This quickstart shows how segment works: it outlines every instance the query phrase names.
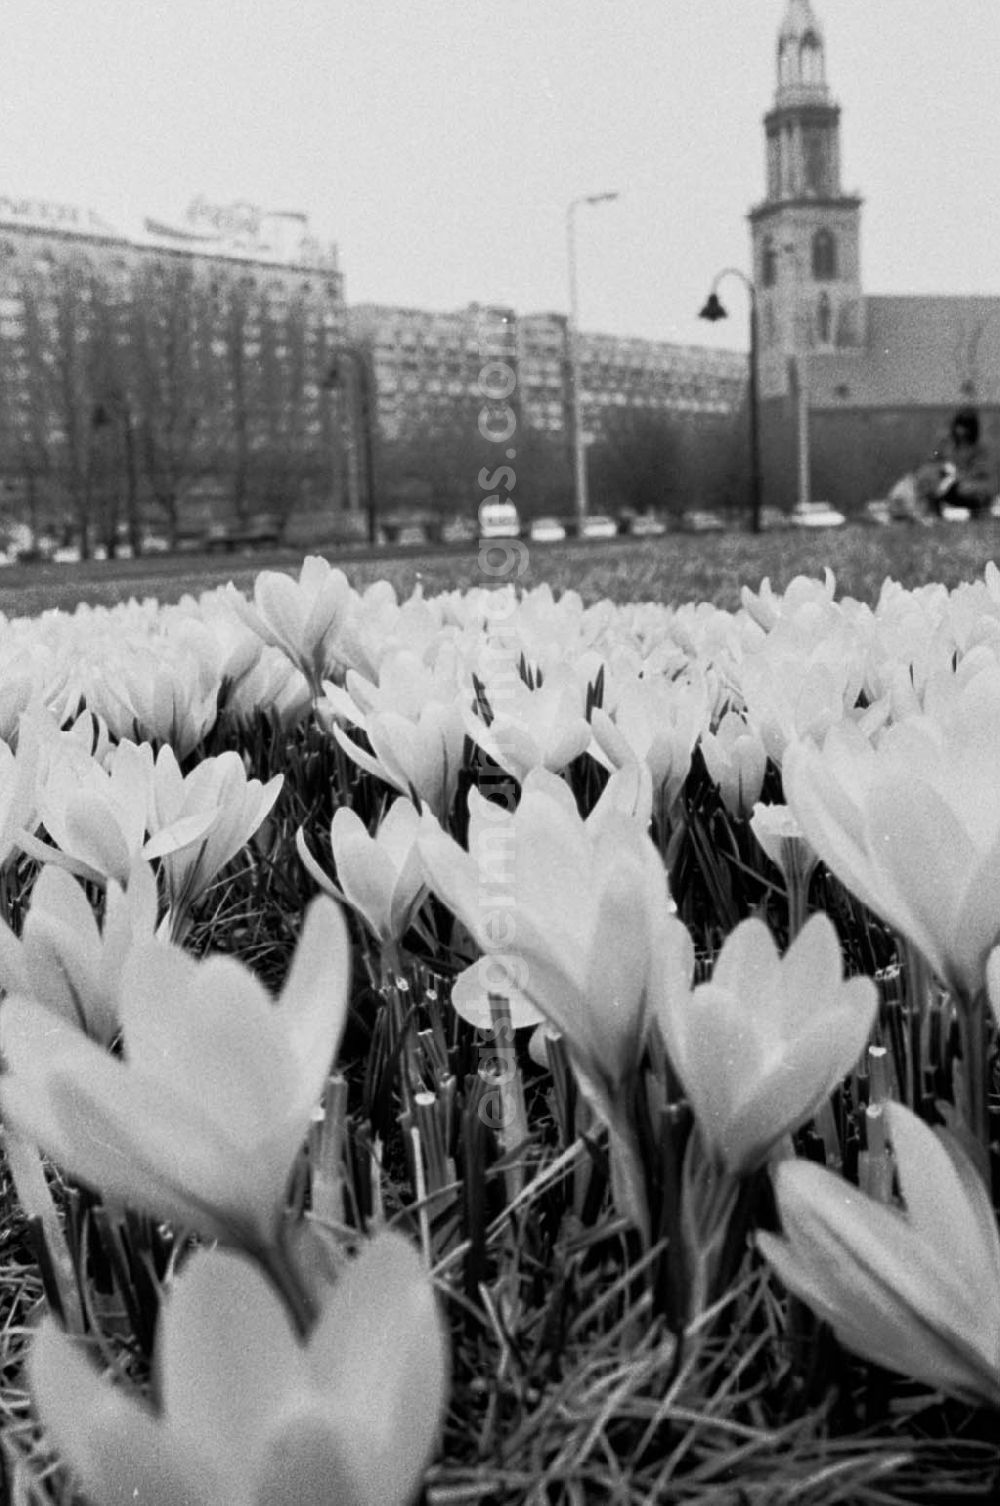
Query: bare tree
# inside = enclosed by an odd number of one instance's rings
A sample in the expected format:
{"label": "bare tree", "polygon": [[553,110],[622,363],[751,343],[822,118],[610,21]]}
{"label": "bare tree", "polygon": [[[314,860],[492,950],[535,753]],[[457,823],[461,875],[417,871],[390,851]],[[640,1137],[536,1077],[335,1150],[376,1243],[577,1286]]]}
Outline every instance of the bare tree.
{"label": "bare tree", "polygon": [[221,336],[226,371],[225,400],[232,480],[232,498],[234,511],[239,519],[246,520],[250,502],[249,492],[254,424],[254,406],[255,370],[259,347],[259,335],[252,277],[244,276],[232,281],[226,289]]}
{"label": "bare tree", "polygon": [[153,501],[165,523],[171,548],[177,544],[183,499],[211,466],[219,440],[219,384],[212,350],[213,320],[211,294],[186,263],[157,263],[144,265],[133,278],[130,300],[130,400],[124,415],[126,436],[131,430],[133,451]]}
{"label": "bare tree", "polygon": [[37,397],[53,479],[71,516],[82,558],[90,557],[94,502],[94,431],[92,421],[95,402],[95,327],[92,309],[100,288],[91,270],[80,260],[53,262],[48,270],[27,281],[24,287],[26,360],[37,379]]}
{"label": "bare tree", "polygon": [[300,500],[310,466],[310,403],[316,404],[317,386],[305,307],[301,300],[293,300],[283,307],[263,301],[259,320],[260,336],[257,401],[260,429],[258,439],[260,500],[269,512],[285,522]]}

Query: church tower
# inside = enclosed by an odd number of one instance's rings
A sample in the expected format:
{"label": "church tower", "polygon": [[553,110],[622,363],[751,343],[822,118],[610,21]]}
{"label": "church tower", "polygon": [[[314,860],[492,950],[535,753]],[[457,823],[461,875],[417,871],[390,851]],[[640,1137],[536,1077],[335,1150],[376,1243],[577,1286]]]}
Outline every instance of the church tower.
{"label": "church tower", "polygon": [[841,191],[839,109],[827,87],[823,35],[809,0],[789,0],[777,40],[777,87],[773,106],[765,117],[767,191],[765,199],[750,212],[754,282],[757,290],[759,326],[759,373],[762,398],[784,395],[809,352],[858,348],[864,339],[859,243],[861,198]]}

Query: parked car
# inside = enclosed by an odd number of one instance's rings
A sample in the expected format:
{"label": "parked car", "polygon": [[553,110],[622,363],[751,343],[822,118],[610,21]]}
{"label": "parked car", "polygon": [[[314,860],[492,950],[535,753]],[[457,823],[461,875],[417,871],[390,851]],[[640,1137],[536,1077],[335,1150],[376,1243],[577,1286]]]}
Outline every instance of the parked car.
{"label": "parked car", "polygon": [[724,521],[718,514],[706,509],[692,509],[684,512],[681,518],[682,526],[690,532],[701,533],[724,531],[726,526]]}
{"label": "parked car", "polygon": [[566,529],[563,523],[556,517],[546,516],[533,519],[529,526],[529,538],[535,542],[558,542],[566,539]]}
{"label": "parked car", "polygon": [[484,540],[520,537],[521,525],[517,508],[512,501],[488,500],[480,504],[478,512],[479,536]]}
{"label": "parked car", "polygon": [[445,544],[461,544],[474,542],[478,536],[478,532],[475,522],[464,516],[456,516],[445,521],[441,528],[441,542]]}
{"label": "parked car", "polygon": [[770,505],[764,505],[760,511],[760,526],[762,531],[784,530],[792,526],[792,521],[789,513],[780,508]]}
{"label": "parked car", "polygon": [[616,520],[608,514],[591,514],[581,520],[579,527],[579,536],[586,539],[597,540],[613,538],[618,536],[618,525]]}
{"label": "parked car", "polygon": [[846,521],[846,517],[826,501],[797,503],[790,514],[793,526],[809,528],[825,528],[843,526]]}
{"label": "parked car", "polygon": [[654,537],[663,536],[667,531],[667,526],[664,520],[652,512],[626,514],[622,520],[623,527],[622,531],[635,538]]}
{"label": "parked car", "polygon": [[395,542],[399,545],[405,547],[415,547],[425,545],[428,541],[428,535],[426,527],[422,522],[407,523],[398,529]]}

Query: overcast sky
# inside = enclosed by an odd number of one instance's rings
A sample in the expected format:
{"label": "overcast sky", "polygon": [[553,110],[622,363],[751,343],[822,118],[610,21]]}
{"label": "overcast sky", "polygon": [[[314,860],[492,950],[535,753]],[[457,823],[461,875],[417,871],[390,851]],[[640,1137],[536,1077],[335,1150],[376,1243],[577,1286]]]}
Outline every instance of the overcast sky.
{"label": "overcast sky", "polygon": [[[180,217],[194,196],[305,211],[315,231],[338,242],[349,302],[376,301],[442,309],[477,301],[510,303],[521,312],[567,308],[565,210],[574,196],[617,188],[621,200],[578,212],[580,317],[584,328],[687,342],[745,345],[745,300],[733,287],[733,322],[713,328],[695,319],[715,271],[749,262],[747,211],[764,193],[763,113],[774,99],[776,37],[786,0],[222,0],[4,0],[0,100],[0,193],[35,196],[123,214]],[[828,82],[841,106],[844,189],[863,193],[862,268],[867,292],[1000,293],[1000,5],[994,0],[814,0],[826,41]]]}

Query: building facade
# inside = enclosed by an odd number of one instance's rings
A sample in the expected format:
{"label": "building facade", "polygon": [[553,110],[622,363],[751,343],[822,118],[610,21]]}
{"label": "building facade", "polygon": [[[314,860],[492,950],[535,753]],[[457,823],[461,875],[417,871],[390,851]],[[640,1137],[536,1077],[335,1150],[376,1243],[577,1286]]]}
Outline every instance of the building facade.
{"label": "building facade", "polygon": [[[388,439],[402,438],[407,429],[450,420],[456,410],[476,411],[483,401],[483,367],[499,357],[511,366],[515,384],[508,398],[522,424],[538,432],[563,435],[569,423],[567,324],[565,315],[550,313],[519,315],[511,308],[473,304],[461,311],[440,313],[378,305],[358,305],[349,309],[350,336],[369,352],[373,372],[379,432]],[[624,408],[641,408],[675,415],[734,415],[745,397],[747,358],[739,353],[632,338],[582,332],[579,338],[581,409],[587,442],[600,440],[610,417]]]}
{"label": "building facade", "polygon": [[[346,331],[343,280],[335,247],[318,243],[301,213],[269,213],[247,204],[214,206],[199,198],[176,224],[150,219],[124,230],[77,206],[0,196],[0,463],[9,487],[29,492],[29,507],[43,524],[69,517],[86,533],[88,508],[102,527],[96,502],[123,449],[129,476],[126,507],[176,512],[185,495],[200,495],[223,512],[296,502],[308,469],[311,488],[328,502],[343,469],[335,452],[339,421],[326,373]],[[108,429],[122,440],[109,449]]]}
{"label": "building facade", "polygon": [[840,110],[827,85],[824,33],[810,0],[788,0],[777,38],[775,102],[764,117],[766,195],[749,213],[753,275],[759,312],[759,380],[765,448],[765,490],[768,502],[783,507],[817,494],[852,512],[886,491],[901,474],[927,459],[958,405],[978,406],[986,439],[1000,452],[1000,297],[871,296],[864,291],[860,248],[863,199],[841,185]]}

